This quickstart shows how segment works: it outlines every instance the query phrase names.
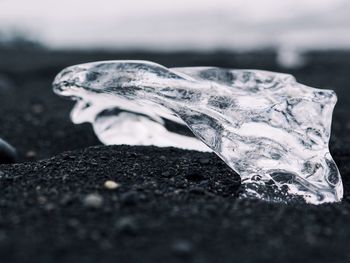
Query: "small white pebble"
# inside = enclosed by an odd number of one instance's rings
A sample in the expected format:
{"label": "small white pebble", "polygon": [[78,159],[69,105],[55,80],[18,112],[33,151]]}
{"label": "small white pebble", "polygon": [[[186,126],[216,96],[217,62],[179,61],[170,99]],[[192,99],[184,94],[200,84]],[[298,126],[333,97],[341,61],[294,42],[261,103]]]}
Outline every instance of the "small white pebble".
{"label": "small white pebble", "polygon": [[106,182],[105,180],[104,187],[111,190],[117,189],[117,188],[121,185],[116,182],[111,180],[107,180]]}
{"label": "small white pebble", "polygon": [[83,202],[85,206],[94,208],[98,208],[102,206],[103,202],[103,197],[97,194],[89,194],[84,198]]}
{"label": "small white pebble", "polygon": [[37,154],[35,151],[31,150],[27,152],[26,155],[27,158],[34,158],[38,155]]}

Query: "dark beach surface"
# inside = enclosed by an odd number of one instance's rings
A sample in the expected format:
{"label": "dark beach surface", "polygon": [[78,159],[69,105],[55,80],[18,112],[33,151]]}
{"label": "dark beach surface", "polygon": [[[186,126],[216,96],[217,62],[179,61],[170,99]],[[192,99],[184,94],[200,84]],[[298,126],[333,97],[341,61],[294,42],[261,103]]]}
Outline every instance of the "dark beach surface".
{"label": "dark beach surface", "polygon": [[[215,52],[211,53],[89,52],[63,52],[40,49],[10,48],[0,48],[0,136],[14,146],[19,153],[16,164],[0,164],[0,262],[236,262],[349,262],[350,220],[350,122],[349,118],[350,102],[350,52],[314,52],[306,55],[307,64],[296,69],[281,68],[276,62],[276,54],[271,51],[244,53]],[[222,161],[213,154],[169,148],[118,146],[103,146],[96,138],[89,124],[73,125],[68,118],[73,103],[58,97],[52,93],[51,83],[55,75],[66,66],[85,62],[111,59],[141,59],[154,61],[167,66],[217,66],[235,68],[251,68],[285,72],[295,75],[299,82],[315,87],[334,89],[338,95],[338,102],[333,118],[333,127],[330,147],[343,179],[345,194],[342,203],[316,206],[299,203],[287,204],[276,204],[253,200],[239,200],[240,180]],[[107,179],[118,183],[117,189],[109,189],[104,185]]]}

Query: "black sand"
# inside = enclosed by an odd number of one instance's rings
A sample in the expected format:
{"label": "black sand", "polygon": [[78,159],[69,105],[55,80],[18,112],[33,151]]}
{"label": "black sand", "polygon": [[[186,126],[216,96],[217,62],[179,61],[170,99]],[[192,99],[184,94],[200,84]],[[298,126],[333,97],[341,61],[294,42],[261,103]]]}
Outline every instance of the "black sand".
{"label": "black sand", "polygon": [[[184,53],[178,54],[75,52],[52,52],[40,50],[0,50],[0,136],[17,148],[19,155],[18,164],[4,164],[0,166],[0,250],[0,262],[283,262],[349,262],[350,220],[349,174],[350,170],[350,124],[348,115],[350,99],[348,88],[350,81],[350,53],[342,52],[315,53],[308,55],[309,64],[294,70],[281,69],[275,62],[273,53],[238,54],[224,53],[202,54]],[[335,89],[340,99],[334,115],[331,151],[337,163],[343,178],[345,193],[343,203],[317,206],[295,203],[290,205],[274,204],[236,198],[239,188],[239,178],[232,172],[215,155],[168,148],[117,146],[108,147],[100,145],[89,125],[73,126],[68,117],[72,104],[51,93],[51,82],[56,73],[66,66],[78,63],[106,59],[147,59],[169,66],[184,66],[207,65],[237,68],[255,68],[293,73],[300,82],[313,86]],[[107,180],[114,180],[121,185],[115,190],[106,189],[103,184]]]}

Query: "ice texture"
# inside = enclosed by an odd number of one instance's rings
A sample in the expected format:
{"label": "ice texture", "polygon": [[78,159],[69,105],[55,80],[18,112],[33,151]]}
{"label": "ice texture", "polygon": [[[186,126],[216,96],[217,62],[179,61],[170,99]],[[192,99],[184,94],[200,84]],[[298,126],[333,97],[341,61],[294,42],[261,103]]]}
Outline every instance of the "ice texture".
{"label": "ice texture", "polygon": [[[53,83],[54,91],[59,95],[69,97],[77,101],[71,115],[74,123],[93,122],[95,131],[104,144],[123,143],[123,139],[135,136],[134,145],[143,136],[151,144],[152,140],[164,146],[186,145],[190,149],[205,150],[209,148],[214,152],[231,168],[240,175],[243,189],[242,196],[258,198],[266,200],[286,202],[291,195],[312,204],[340,201],[343,195],[343,187],[338,169],[330,154],[328,146],[333,109],[337,100],[336,94],[332,90],[316,89],[297,83],[293,76],[286,74],[256,70],[227,69],[211,67],[199,67],[167,68],[152,62],[142,61],[102,61],[68,67],[58,74]],[[198,139],[170,132],[164,127],[165,119],[188,127]]]}

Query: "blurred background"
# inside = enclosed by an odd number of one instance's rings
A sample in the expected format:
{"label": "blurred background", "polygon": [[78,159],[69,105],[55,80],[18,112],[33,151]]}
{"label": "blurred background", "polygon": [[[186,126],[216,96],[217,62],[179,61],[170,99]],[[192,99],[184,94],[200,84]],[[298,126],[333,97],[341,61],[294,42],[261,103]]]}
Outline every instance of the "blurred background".
{"label": "blurred background", "polygon": [[63,0],[59,1],[43,0],[24,1],[20,0],[0,0],[0,26],[2,33],[2,39],[11,38],[11,35],[21,34],[54,48],[89,48],[93,47],[118,49],[137,48],[172,50],[187,49],[199,50],[208,49],[237,49],[241,50],[268,47],[286,47],[307,49],[322,48],[348,48],[350,44],[350,2],[346,0],[263,0],[257,1],[235,0],[178,0],[174,1],[154,0],[141,1],[137,0],[120,1],[110,0],[99,1],[93,0]]}
{"label": "blurred background", "polygon": [[185,50],[198,51],[219,50],[242,51],[272,48],[278,50],[281,63],[290,64],[298,64],[298,53],[313,50],[346,49],[350,48],[350,2],[346,0],[261,0],[257,1],[235,0],[178,0],[174,1],[154,0],[130,0],[126,1],[118,0],[105,0],[101,1],[89,0],[62,0],[58,1],[44,0],[0,0],[0,39],[2,43],[25,40],[43,45],[50,48],[128,50],[133,49],[159,51],[181,51]]}

